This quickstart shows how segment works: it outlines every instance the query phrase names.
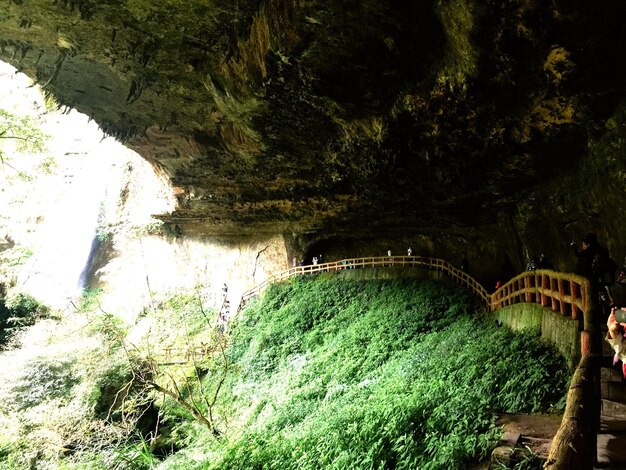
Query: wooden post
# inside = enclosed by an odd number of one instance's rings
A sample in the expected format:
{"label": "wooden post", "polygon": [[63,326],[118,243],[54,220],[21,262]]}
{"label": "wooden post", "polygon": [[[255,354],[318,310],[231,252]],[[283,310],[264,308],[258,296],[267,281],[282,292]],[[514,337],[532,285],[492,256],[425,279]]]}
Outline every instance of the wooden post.
{"label": "wooden post", "polygon": [[530,289],[530,284],[531,284],[529,275],[525,275],[527,276],[524,276],[524,288],[525,292],[524,299],[525,297],[525,302],[531,302],[532,300]]}
{"label": "wooden post", "polygon": [[592,334],[588,331],[585,330],[581,332],[581,357],[583,357],[587,354],[591,352],[592,346],[591,335]]}
{"label": "wooden post", "polygon": [[559,303],[560,313],[563,315],[567,314],[566,313],[566,304],[564,301],[565,294],[564,287],[564,281],[561,279],[558,280],[559,299]]}
{"label": "wooden post", "polygon": [[548,289],[548,285],[550,281],[550,277],[542,273],[541,278],[541,306],[543,307],[547,307],[548,305],[548,297],[546,294],[546,290]]}
{"label": "wooden post", "polygon": [[557,280],[554,280],[550,279],[551,289],[550,287],[551,293],[551,307],[553,311],[557,311],[557,300],[555,297],[554,293],[555,289],[555,285],[557,282]]}
{"label": "wooden post", "polygon": [[581,286],[581,297],[583,314],[584,314],[585,329],[587,329],[587,317],[588,317],[587,313],[589,310],[590,303],[589,294],[589,286],[588,284],[584,284],[582,285]]}
{"label": "wooden post", "polygon": [[576,302],[580,297],[579,286],[573,279],[570,283],[570,289],[571,309],[571,313],[572,319],[578,319],[578,314],[579,310],[578,306]]}
{"label": "wooden post", "polygon": [[591,409],[586,405],[594,403],[595,387],[595,371],[597,359],[592,355],[587,353],[581,360],[572,379],[566,401],[566,407],[560,427],[553,439],[548,457],[543,468],[549,470],[588,470],[593,468],[595,462],[597,432],[594,424],[596,410]]}

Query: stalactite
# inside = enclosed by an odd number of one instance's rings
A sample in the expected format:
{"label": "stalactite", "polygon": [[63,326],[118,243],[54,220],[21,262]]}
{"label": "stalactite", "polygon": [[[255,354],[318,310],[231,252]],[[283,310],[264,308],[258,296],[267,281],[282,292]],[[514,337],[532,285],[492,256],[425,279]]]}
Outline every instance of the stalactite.
{"label": "stalactite", "polygon": [[42,87],[44,88],[46,87],[57,78],[58,75],[65,59],[67,55],[67,50],[65,49],[60,49],[59,51],[59,55],[55,63],[54,70],[52,74],[48,80]]}

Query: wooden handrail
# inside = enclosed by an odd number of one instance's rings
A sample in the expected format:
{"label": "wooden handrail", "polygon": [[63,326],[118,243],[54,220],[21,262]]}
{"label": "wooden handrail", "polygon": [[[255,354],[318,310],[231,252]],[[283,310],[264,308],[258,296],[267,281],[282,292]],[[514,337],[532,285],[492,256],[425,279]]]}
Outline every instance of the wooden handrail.
{"label": "wooden handrail", "polygon": [[456,282],[472,290],[488,307],[491,303],[491,297],[487,290],[473,277],[442,259],[417,256],[386,256],[382,257],[375,257],[353,258],[314,265],[308,265],[295,267],[274,274],[260,284],[244,292],[241,299],[240,308],[250,299],[261,293],[268,285],[300,275],[361,268],[396,267],[419,268],[444,272]]}
{"label": "wooden handrail", "polygon": [[[591,292],[588,280],[582,276],[570,273],[564,273],[551,270],[536,270],[524,272],[511,279],[497,290],[491,294],[490,311],[495,311],[505,306],[517,303],[537,303],[563,315],[577,320],[581,314],[586,321],[590,321],[589,315],[585,315],[591,302]],[[586,322],[584,330],[589,326]]]}
{"label": "wooden handrail", "polygon": [[456,282],[472,290],[483,302],[489,311],[495,311],[505,306],[521,302],[539,303],[546,308],[550,303],[552,309],[574,319],[585,313],[590,302],[590,291],[588,281],[583,277],[575,274],[546,270],[527,271],[513,278],[491,294],[473,277],[442,259],[414,256],[352,258],[321,264],[294,267],[274,274],[260,284],[243,293],[240,304],[240,308],[251,298],[259,294],[270,284],[300,275],[360,268],[393,267],[402,267],[419,268],[443,272]]}
{"label": "wooden handrail", "polygon": [[[346,259],[334,262],[297,267],[275,274],[262,283],[245,292],[240,303],[239,309],[251,298],[259,294],[270,284],[298,275],[367,267],[414,267],[443,272],[456,282],[472,290],[483,302],[488,310],[492,312],[517,303],[536,303],[575,320],[583,316],[583,330],[581,334],[581,359],[576,370],[566,402],[566,412],[552,444],[546,467],[552,470],[564,470],[589,468],[589,463],[595,460],[596,444],[580,445],[588,439],[597,440],[597,419],[579,419],[576,413],[582,410],[593,410],[593,414],[599,416],[596,387],[585,385],[582,393],[576,391],[581,385],[574,386],[578,378],[586,383],[593,383],[598,371],[597,361],[591,359],[591,345],[597,342],[598,333],[593,324],[592,311],[594,302],[589,280],[579,275],[548,270],[527,271],[517,275],[491,294],[473,277],[443,260],[416,256],[384,257]],[[582,463],[572,468],[571,463],[576,460]]]}

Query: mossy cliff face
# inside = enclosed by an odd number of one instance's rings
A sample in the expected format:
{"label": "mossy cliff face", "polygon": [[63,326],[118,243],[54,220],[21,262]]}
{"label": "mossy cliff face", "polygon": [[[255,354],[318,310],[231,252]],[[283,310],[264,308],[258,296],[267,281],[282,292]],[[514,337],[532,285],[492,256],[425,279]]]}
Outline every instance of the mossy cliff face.
{"label": "mossy cliff face", "polygon": [[[9,0],[0,13],[0,58],[13,64],[43,85],[62,104],[86,113],[169,176],[177,191],[178,209],[161,217],[185,234],[245,235],[294,233],[299,251],[323,234],[344,239],[426,239],[424,246],[457,247],[493,239],[497,245],[490,253],[508,251],[518,265],[527,252],[546,247],[558,251],[571,232],[592,229],[599,218],[616,213],[601,201],[605,178],[587,179],[590,168],[601,168],[619,189],[608,199],[624,202],[624,159],[619,160],[607,139],[621,139],[621,130],[614,127],[626,86],[624,17],[626,5],[617,0],[594,3],[459,0],[422,2],[391,1],[213,0]],[[533,226],[536,221],[549,222],[549,237]],[[595,210],[585,202],[588,194],[599,195]]]}

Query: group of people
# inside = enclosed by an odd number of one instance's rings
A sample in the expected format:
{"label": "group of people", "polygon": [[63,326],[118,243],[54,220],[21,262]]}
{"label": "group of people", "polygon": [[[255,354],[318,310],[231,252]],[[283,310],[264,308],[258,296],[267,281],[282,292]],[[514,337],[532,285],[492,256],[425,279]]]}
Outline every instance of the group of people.
{"label": "group of people", "polygon": [[622,360],[622,373],[626,379],[626,339],[625,334],[626,324],[623,310],[615,304],[610,288],[616,283],[626,286],[626,258],[621,269],[616,262],[610,257],[608,249],[599,243],[594,233],[589,233],[582,239],[580,247],[576,241],[571,241],[571,246],[577,259],[575,272],[588,278],[594,290],[598,293],[598,302],[602,310],[610,309],[607,320],[607,334],[605,339],[610,345],[615,353],[613,361],[614,366]]}
{"label": "group of people", "polygon": [[543,252],[539,257],[532,257],[526,267],[526,271],[533,271],[539,269],[549,269],[554,270],[554,265],[549,261]]}
{"label": "group of people", "polygon": [[598,293],[599,298],[601,305],[610,306],[614,304],[611,292],[611,287],[615,282],[618,265],[610,256],[608,250],[598,242],[597,237],[594,233],[588,233],[581,241],[581,247],[574,241],[570,242],[577,260],[575,273],[584,276],[589,279],[593,287]]}
{"label": "group of people", "polygon": [[[311,264],[316,265],[321,264],[323,259],[322,254],[317,255],[319,256],[313,256],[311,260]],[[292,267],[294,268],[298,266],[305,266],[305,260],[301,259],[299,263],[298,260],[295,256],[292,261]]]}
{"label": "group of people", "polygon": [[217,331],[220,333],[225,333],[230,314],[230,303],[228,299],[228,287],[226,283],[224,283],[222,289],[222,305],[218,314],[217,323]]}

